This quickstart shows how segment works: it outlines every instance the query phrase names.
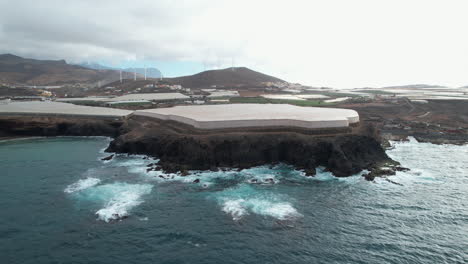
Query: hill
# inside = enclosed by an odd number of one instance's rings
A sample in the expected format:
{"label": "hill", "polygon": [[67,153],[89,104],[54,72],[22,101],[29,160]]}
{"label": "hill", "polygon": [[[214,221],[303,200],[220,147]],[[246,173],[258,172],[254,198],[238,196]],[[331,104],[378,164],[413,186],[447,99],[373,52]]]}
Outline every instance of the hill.
{"label": "hill", "polygon": [[40,60],[24,58],[10,54],[2,54],[0,57],[0,83],[31,85],[57,85],[75,83],[80,83],[93,84],[99,81],[104,83],[119,79],[119,72],[112,70],[95,70],[86,68],[76,65],[67,64],[65,60]]}
{"label": "hill", "polygon": [[[2,54],[0,57],[0,84],[3,83],[13,85],[33,85],[38,86],[72,84],[79,83],[83,84],[96,85],[98,81],[103,85],[117,81],[120,77],[119,70],[109,68],[96,64],[87,64],[87,66],[69,64],[64,60],[41,60],[24,58],[10,54]],[[269,82],[273,83],[286,81],[243,67],[237,67],[218,70],[211,70],[198,73],[193,75],[171,78],[164,78],[164,83],[177,84],[190,88],[206,88],[214,86],[221,88],[238,88],[265,87],[265,83]],[[149,83],[158,82],[161,75],[159,70],[155,68],[147,68],[147,75]],[[122,75],[123,79],[133,79],[135,69],[127,68]],[[142,78],[144,74],[144,68],[137,68],[137,77]],[[133,87],[135,83],[131,84],[126,84]],[[116,87],[121,85],[115,83]],[[102,66],[102,69],[95,69]]]}
{"label": "hill", "polygon": [[211,70],[188,76],[172,78],[165,78],[166,81],[175,84],[179,84],[184,87],[195,88],[205,88],[214,85],[218,87],[230,88],[249,87],[256,87],[265,86],[261,83],[270,82],[286,82],[278,78],[254,71],[245,67],[235,67],[233,68],[229,68],[218,70]]}

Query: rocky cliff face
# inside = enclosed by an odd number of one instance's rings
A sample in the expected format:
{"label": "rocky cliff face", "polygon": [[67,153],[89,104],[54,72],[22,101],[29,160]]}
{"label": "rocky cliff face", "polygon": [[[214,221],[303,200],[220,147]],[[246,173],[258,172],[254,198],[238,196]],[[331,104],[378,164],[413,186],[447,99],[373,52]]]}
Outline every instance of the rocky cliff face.
{"label": "rocky cliff face", "polygon": [[336,176],[343,177],[355,174],[365,169],[373,170],[385,163],[392,162],[386,154],[378,141],[374,130],[364,126],[338,130],[325,130],[312,132],[307,130],[283,129],[249,129],[204,131],[174,122],[162,121],[145,117],[134,116],[126,120],[29,116],[1,116],[0,121],[0,137],[27,136],[107,136],[116,138],[109,144],[108,152],[150,155],[160,159],[160,165],[166,172],[183,172],[189,170],[202,170],[224,168],[246,168],[265,164],[282,163],[293,165],[300,169],[304,169],[307,175],[315,175],[315,167],[322,166],[326,168]]}
{"label": "rocky cliff face", "polygon": [[106,136],[113,137],[118,136],[119,130],[123,123],[122,120],[101,119],[91,118],[53,117],[37,116],[2,116],[0,119],[0,137],[11,137],[46,136]]}
{"label": "rocky cliff face", "polygon": [[112,141],[107,151],[112,152],[150,155],[159,158],[163,169],[169,172],[214,169],[222,167],[241,168],[246,168],[259,165],[283,162],[305,170],[308,175],[314,175],[316,167],[323,166],[339,177],[349,176],[359,172],[364,169],[371,169],[390,160],[376,138],[362,131],[373,132],[372,130],[360,130],[356,133],[318,134],[304,134],[297,131],[218,131],[204,132],[172,123],[147,119],[140,117],[134,117],[121,128],[120,136]]}

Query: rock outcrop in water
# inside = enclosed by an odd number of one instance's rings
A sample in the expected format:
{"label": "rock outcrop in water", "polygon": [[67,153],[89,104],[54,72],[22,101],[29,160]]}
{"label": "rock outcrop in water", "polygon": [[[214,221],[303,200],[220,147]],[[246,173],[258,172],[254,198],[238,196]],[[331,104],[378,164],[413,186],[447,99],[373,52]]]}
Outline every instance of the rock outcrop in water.
{"label": "rock outcrop in water", "polygon": [[203,131],[177,123],[134,116],[122,126],[120,134],[110,145],[106,151],[111,152],[150,155],[159,158],[161,167],[168,172],[183,172],[187,170],[203,170],[227,167],[234,168],[246,168],[266,164],[278,163],[283,162],[305,170],[308,175],[314,175],[316,167],[323,166],[339,177],[343,177],[358,173],[364,169],[371,169],[384,162],[390,161],[371,129],[354,128],[349,131],[328,129],[314,132],[296,129],[280,129],[260,130],[250,129]]}

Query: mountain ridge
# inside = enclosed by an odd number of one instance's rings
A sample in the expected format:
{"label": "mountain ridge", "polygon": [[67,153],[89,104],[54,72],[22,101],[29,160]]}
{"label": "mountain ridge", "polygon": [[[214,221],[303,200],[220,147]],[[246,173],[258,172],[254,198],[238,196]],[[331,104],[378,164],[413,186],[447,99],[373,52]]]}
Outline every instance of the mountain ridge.
{"label": "mountain ridge", "polygon": [[[93,67],[100,67],[103,65],[93,64],[89,64],[87,68],[82,65],[69,64],[64,60],[42,60],[25,58],[11,54],[0,54],[0,83],[15,85],[48,86],[80,83],[95,86],[99,81],[101,85],[110,84],[118,84],[117,82],[120,78],[120,70],[109,67],[105,69],[93,69]],[[162,83],[177,84],[187,88],[208,88],[212,87],[223,88],[246,88],[265,87],[267,83],[285,82],[284,80],[243,67],[233,67],[224,69],[203,71],[192,75],[168,78],[164,78]],[[148,82],[153,83],[160,80],[161,74],[159,70],[155,68],[147,68],[147,74]],[[124,79],[133,79],[135,70],[131,68],[123,69],[122,75]],[[144,68],[136,68],[137,78],[140,80],[144,75]]]}
{"label": "mountain ridge", "polygon": [[30,85],[58,85],[72,83],[80,83],[93,84],[99,81],[107,82],[119,79],[119,74],[117,71],[107,70],[94,70],[85,68],[81,66],[69,64],[64,60],[42,60],[25,58],[11,54],[0,54],[0,82],[4,83]]}

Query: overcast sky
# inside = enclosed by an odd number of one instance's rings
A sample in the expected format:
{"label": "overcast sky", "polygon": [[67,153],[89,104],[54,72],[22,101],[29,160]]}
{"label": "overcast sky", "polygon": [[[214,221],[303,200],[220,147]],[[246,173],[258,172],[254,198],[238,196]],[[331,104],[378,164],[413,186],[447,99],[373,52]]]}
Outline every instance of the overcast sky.
{"label": "overcast sky", "polygon": [[201,71],[205,68],[236,66],[246,66],[290,81],[316,86],[331,86],[340,88],[425,83],[455,86],[468,85],[468,1],[464,0],[290,0],[285,1],[265,0],[176,0],[119,1],[115,0],[37,0],[0,0],[0,53],[12,53],[22,56],[37,58],[64,59],[70,62],[85,61],[102,61],[116,65],[137,63],[144,60],[171,66],[167,70],[171,76],[180,72],[173,70],[178,65],[186,71]]}

